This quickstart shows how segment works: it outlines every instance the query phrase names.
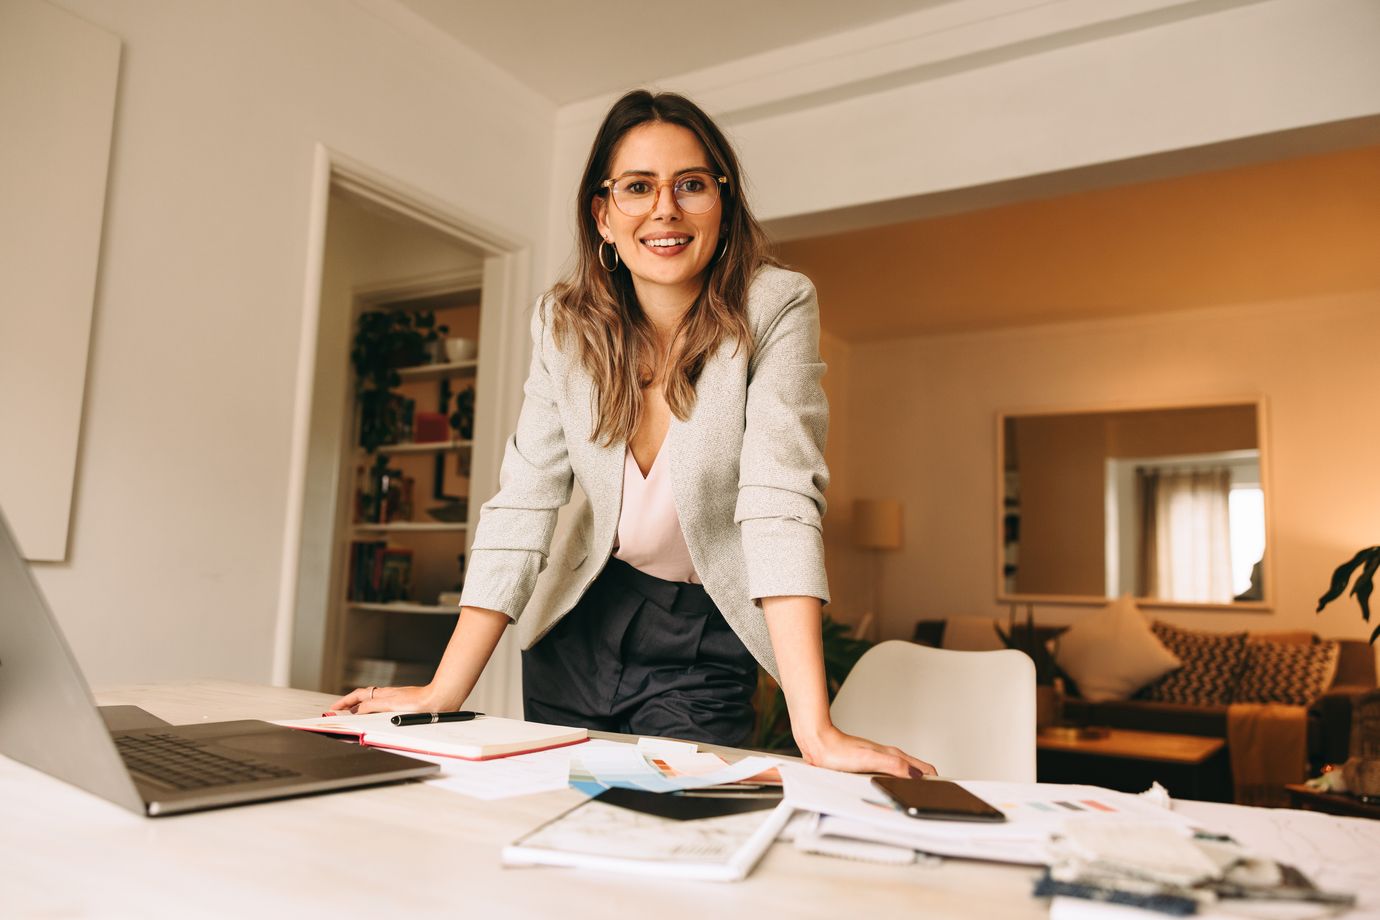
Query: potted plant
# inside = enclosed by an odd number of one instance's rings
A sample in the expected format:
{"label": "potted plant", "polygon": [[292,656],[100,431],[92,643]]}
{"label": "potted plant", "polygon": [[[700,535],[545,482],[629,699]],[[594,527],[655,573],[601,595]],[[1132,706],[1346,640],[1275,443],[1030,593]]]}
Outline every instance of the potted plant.
{"label": "potted plant", "polygon": [[411,422],[406,400],[394,389],[402,384],[398,368],[426,363],[434,343],[448,330],[446,326],[436,324],[434,312],[427,310],[382,310],[371,310],[360,315],[351,353],[351,359],[355,374],[355,390],[360,409],[360,445],[371,455],[380,445],[396,442],[407,434]]}
{"label": "potted plant", "polygon": [[[1347,790],[1367,800],[1380,796],[1380,691],[1372,691],[1352,700],[1353,716],[1350,757],[1343,767],[1342,776]],[[1380,568],[1380,545],[1361,550],[1334,571],[1328,591],[1319,600],[1316,612],[1321,612],[1329,603],[1342,595],[1356,570],[1360,569],[1349,593],[1356,598],[1363,620],[1368,623],[1370,619],[1369,599],[1373,591],[1375,574]],[[1369,640],[1373,645],[1380,636],[1380,624],[1372,632]]]}
{"label": "potted plant", "polygon": [[[1349,593],[1356,598],[1364,621],[1369,622],[1370,618],[1369,599],[1373,591],[1373,582],[1375,574],[1380,567],[1380,546],[1373,546],[1359,551],[1347,562],[1342,564],[1334,571],[1329,589],[1319,600],[1316,612],[1320,612],[1332,601],[1338,598],[1346,588],[1356,570],[1362,568]],[[1373,644],[1380,636],[1380,624],[1371,633],[1369,641]]]}

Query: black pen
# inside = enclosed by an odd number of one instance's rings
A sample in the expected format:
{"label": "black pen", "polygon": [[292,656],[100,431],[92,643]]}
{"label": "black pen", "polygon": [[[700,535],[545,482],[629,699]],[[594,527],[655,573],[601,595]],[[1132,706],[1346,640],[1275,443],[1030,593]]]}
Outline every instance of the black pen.
{"label": "black pen", "polygon": [[483,713],[471,711],[455,711],[451,712],[413,713],[394,715],[390,721],[396,726],[411,726],[444,722],[455,722],[468,721],[484,715]]}

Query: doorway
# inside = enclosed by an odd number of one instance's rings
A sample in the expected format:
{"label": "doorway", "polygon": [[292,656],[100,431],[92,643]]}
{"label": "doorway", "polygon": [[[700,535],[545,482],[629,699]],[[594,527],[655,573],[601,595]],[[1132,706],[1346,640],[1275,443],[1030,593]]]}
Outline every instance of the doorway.
{"label": "doorway", "polygon": [[[413,683],[429,680],[458,614],[457,593],[479,505],[496,490],[503,436],[516,414],[511,357],[525,343],[527,249],[467,219],[462,211],[320,147],[310,246],[312,265],[307,289],[288,513],[288,535],[275,657],[275,682],[336,694],[355,686]],[[410,328],[421,319],[425,353],[399,354],[387,397],[396,408],[382,443],[361,444],[361,411],[352,356],[359,342],[362,315]],[[521,714],[520,673],[515,639],[506,636],[467,704],[495,714]],[[454,411],[468,399],[466,419]]]}

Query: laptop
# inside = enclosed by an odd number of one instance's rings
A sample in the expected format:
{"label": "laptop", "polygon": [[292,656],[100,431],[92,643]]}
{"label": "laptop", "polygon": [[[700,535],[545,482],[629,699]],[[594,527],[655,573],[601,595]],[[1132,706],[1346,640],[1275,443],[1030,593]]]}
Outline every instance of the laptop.
{"label": "laptop", "polygon": [[159,816],[419,778],[439,771],[435,764],[255,720],[169,725],[135,707],[112,707],[104,714],[95,704],[87,684],[5,520],[0,513],[0,753],[138,813]]}

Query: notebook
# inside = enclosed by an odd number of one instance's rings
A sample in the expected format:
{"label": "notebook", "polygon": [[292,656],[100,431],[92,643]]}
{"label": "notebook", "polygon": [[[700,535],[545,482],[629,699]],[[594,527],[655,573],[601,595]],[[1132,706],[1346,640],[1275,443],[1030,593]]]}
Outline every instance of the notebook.
{"label": "notebook", "polygon": [[[784,802],[747,803],[751,810],[735,810],[697,819],[653,813],[627,800],[627,790],[610,790],[549,821],[502,850],[504,866],[544,865],[596,869],[610,872],[719,881],[744,880],[787,823],[794,809]],[[640,797],[664,803],[679,796],[644,793]],[[765,804],[771,811],[756,810]]]}
{"label": "notebook", "polygon": [[437,765],[395,754],[338,743],[255,720],[169,725],[129,707],[119,707],[103,719],[81,672],[4,519],[0,513],[0,723],[0,753],[135,812],[156,816],[423,777],[438,772]]}
{"label": "notebook", "polygon": [[401,727],[393,725],[390,721],[395,712],[358,715],[347,714],[309,719],[279,721],[275,724],[295,729],[351,738],[365,746],[468,760],[484,760],[545,750],[580,743],[588,739],[588,729],[485,716],[463,722],[447,722]]}

